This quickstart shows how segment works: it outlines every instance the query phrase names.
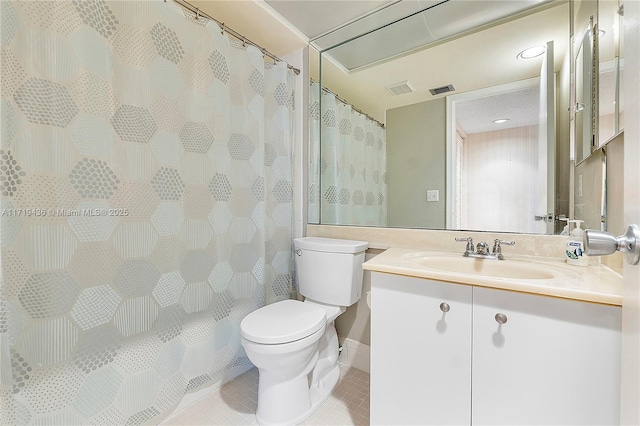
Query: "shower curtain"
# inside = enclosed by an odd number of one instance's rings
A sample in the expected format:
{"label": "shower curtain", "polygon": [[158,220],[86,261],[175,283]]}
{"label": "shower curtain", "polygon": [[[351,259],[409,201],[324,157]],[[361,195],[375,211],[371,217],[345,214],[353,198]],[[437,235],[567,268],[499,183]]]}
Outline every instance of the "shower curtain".
{"label": "shower curtain", "polygon": [[229,39],[216,23],[196,16],[170,1],[0,1],[2,64],[0,171],[1,276],[0,297],[0,424],[135,424],[159,422],[175,409],[185,395],[223,382],[251,367],[240,344],[240,322],[251,310],[291,295],[293,73],[282,63],[266,63],[260,50]]}
{"label": "shower curtain", "polygon": [[[323,92],[320,96],[319,83],[312,82],[310,92],[310,114],[311,120],[310,131],[309,198],[309,223],[348,225],[386,226],[387,205],[386,200],[386,130],[376,122],[354,110],[352,106],[337,100],[334,94]],[[322,95],[322,102],[318,101]],[[320,142],[320,128],[322,133]]]}

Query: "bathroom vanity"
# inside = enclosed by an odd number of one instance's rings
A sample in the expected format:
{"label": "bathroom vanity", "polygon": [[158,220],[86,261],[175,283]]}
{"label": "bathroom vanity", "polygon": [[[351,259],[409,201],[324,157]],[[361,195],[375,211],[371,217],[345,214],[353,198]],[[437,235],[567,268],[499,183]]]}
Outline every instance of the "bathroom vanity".
{"label": "bathroom vanity", "polygon": [[365,263],[364,267],[372,272],[371,381],[371,424],[478,424],[504,425],[527,424],[618,424],[620,368],[621,277],[600,265],[583,268],[570,267],[561,262],[511,258],[505,261],[463,258],[459,255],[416,252],[404,249],[390,249]]}

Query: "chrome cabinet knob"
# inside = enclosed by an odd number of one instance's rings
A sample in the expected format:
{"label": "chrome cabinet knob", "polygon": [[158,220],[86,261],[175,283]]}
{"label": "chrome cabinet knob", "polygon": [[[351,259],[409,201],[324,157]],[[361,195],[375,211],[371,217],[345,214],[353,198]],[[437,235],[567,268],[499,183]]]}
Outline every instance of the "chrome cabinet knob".
{"label": "chrome cabinet knob", "polygon": [[495,316],[495,319],[497,323],[502,325],[503,324],[507,323],[508,318],[507,317],[505,314],[501,313],[497,313]]}
{"label": "chrome cabinet knob", "polygon": [[440,310],[445,313],[450,311],[450,305],[444,302],[440,304]]}

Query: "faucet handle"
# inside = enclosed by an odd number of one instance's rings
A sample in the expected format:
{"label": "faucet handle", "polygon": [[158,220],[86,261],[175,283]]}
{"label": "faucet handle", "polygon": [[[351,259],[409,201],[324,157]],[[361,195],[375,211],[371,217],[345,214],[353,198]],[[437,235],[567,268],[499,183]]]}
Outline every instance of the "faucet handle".
{"label": "faucet handle", "polygon": [[509,241],[505,240],[495,239],[493,248],[492,253],[497,256],[499,260],[503,260],[504,258],[502,254],[501,248],[501,244],[510,245],[515,245],[516,242],[512,240]]}
{"label": "faucet handle", "polygon": [[457,237],[456,236],[455,241],[462,242],[466,242],[467,244],[466,243],[465,255],[467,255],[470,253],[474,253],[474,245],[472,237]]}

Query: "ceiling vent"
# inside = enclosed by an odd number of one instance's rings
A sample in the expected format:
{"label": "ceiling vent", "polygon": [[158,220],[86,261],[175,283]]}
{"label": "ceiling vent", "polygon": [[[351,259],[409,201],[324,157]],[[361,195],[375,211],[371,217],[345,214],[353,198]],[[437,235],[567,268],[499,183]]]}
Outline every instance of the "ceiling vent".
{"label": "ceiling vent", "polygon": [[455,91],[455,89],[452,84],[432,89],[429,90],[432,95],[439,95],[441,94],[450,92]]}
{"label": "ceiling vent", "polygon": [[394,96],[396,96],[407,93],[414,92],[415,90],[409,81],[405,81],[394,84],[384,87]]}

